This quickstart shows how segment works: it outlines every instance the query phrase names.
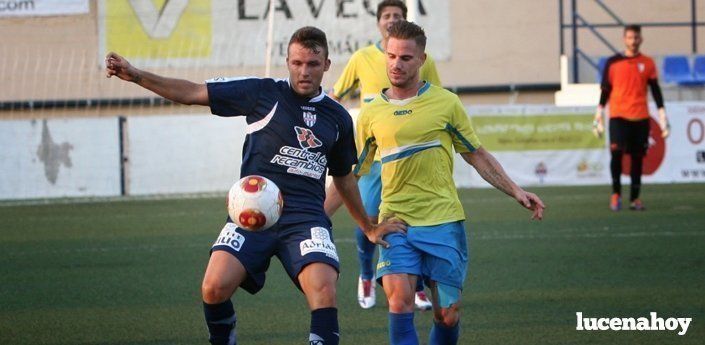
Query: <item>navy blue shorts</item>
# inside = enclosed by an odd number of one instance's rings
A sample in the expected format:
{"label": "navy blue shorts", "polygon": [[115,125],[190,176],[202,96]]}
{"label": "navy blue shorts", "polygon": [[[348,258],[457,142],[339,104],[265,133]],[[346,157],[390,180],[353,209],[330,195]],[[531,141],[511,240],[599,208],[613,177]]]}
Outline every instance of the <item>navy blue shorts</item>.
{"label": "navy blue shorts", "polygon": [[306,265],[316,262],[326,263],[339,272],[339,261],[331,230],[324,222],[316,223],[307,223],[283,226],[278,224],[264,231],[249,231],[239,228],[229,218],[211,249],[211,252],[221,250],[230,253],[242,263],[248,274],[240,287],[252,294],[257,293],[265,284],[266,273],[272,256],[277,256],[294,284],[301,289],[297,276]]}

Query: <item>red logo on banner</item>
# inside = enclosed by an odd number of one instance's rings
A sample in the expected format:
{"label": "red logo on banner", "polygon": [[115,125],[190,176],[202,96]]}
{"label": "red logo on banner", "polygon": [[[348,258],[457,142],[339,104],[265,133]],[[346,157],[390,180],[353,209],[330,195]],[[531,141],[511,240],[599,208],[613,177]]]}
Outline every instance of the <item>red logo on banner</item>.
{"label": "red logo on banner", "polygon": [[[650,129],[648,143],[650,144],[643,162],[643,175],[651,175],[656,172],[662,163],[665,155],[665,151],[666,147],[664,137],[663,139],[661,129],[657,122],[652,118],[650,118]],[[631,161],[631,155],[625,154],[622,161],[622,174],[628,176],[630,175]]]}

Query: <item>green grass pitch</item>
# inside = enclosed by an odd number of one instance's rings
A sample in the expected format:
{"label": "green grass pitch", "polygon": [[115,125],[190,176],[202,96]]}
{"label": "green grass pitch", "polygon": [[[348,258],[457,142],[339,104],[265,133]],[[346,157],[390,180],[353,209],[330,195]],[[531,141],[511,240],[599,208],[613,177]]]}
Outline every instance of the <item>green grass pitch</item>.
{"label": "green grass pitch", "polygon": [[[649,185],[644,187],[645,212],[622,211],[616,214],[608,210],[608,186],[533,188],[549,206],[543,222],[529,222],[529,213],[498,191],[485,189],[463,190],[460,194],[470,220],[466,222],[471,250],[470,272],[463,295],[461,344],[703,344],[705,337],[705,184]],[[167,200],[133,200],[0,206],[0,344],[204,344],[207,336],[202,314],[199,288],[210,245],[220,231],[225,215],[223,197]],[[254,297],[240,290],[233,299],[238,315],[238,335],[241,344],[302,344],[307,342],[309,315],[303,296],[293,287],[276,259],[272,260],[264,290]],[[342,272],[338,288],[342,344],[387,344],[387,312],[382,290],[378,288],[378,305],[372,310],[361,310],[355,301],[357,268],[352,222],[344,210],[334,217],[334,234],[341,259]],[[576,331],[576,311],[587,317],[645,317],[653,310],[663,317],[693,317],[688,333],[680,337],[674,332]],[[430,312],[417,312],[416,322],[422,344],[426,344],[431,320]]]}

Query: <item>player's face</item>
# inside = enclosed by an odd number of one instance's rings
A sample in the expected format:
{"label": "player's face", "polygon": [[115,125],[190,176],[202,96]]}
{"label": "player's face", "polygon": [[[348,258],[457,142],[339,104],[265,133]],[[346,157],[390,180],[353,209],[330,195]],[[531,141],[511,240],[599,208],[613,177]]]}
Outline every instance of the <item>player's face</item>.
{"label": "player's face", "polygon": [[324,72],[328,71],[330,64],[330,60],[326,58],[324,49],[319,47],[314,50],[295,42],[290,45],[288,49],[287,65],[290,76],[290,83],[295,92],[301,96],[310,97],[314,97],[318,94]]}
{"label": "player's face", "polygon": [[632,53],[638,53],[640,46],[642,42],[642,38],[640,33],[630,30],[625,32],[623,37],[625,46],[627,50]]}
{"label": "player's face", "polygon": [[381,14],[377,24],[380,32],[383,38],[386,39],[388,36],[388,30],[391,26],[393,24],[399,21],[404,20],[403,16],[402,9],[396,6],[386,6],[381,10]]}
{"label": "player's face", "polygon": [[387,72],[389,80],[393,86],[401,88],[406,88],[415,86],[419,79],[419,70],[425,61],[426,55],[422,49],[417,45],[415,40],[411,39],[398,39],[391,36],[387,44],[386,50]]}

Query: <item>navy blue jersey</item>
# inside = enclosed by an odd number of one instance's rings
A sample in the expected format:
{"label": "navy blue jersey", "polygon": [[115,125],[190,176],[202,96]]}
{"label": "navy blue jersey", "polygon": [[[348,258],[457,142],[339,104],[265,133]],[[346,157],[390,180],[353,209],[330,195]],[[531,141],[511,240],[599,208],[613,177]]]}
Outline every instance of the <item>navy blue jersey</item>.
{"label": "navy blue jersey", "polygon": [[357,154],[354,142],[352,118],[342,106],[322,92],[314,98],[302,97],[294,93],[287,80],[255,78],[229,79],[218,78],[206,81],[211,112],[219,116],[245,116],[247,124],[240,176],[261,175],[275,182],[281,190],[284,201],[284,210],[278,224],[289,224],[324,220],[330,224],[323,208],[326,172],[333,176],[344,176],[351,172],[351,166],[357,163]]}

